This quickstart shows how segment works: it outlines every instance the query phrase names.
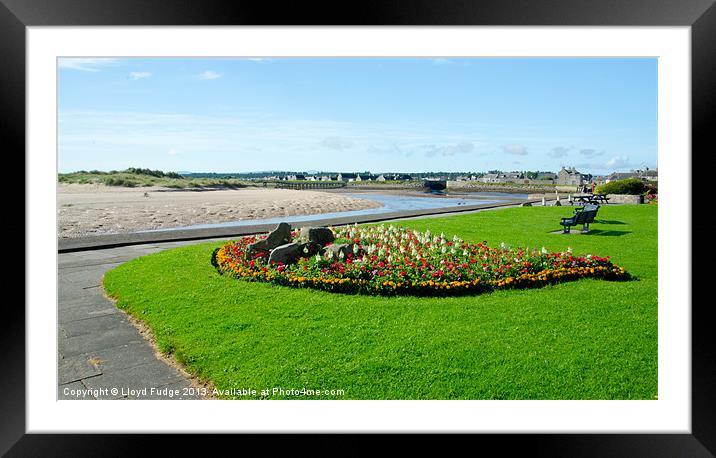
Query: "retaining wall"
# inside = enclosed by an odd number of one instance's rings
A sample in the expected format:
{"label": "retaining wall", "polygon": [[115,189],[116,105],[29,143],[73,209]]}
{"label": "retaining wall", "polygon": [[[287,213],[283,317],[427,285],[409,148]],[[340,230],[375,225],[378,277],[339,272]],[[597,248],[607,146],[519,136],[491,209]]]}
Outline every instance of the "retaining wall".
{"label": "retaining wall", "polygon": [[630,204],[644,204],[644,196],[640,195],[634,195],[612,194],[608,194],[607,196],[609,199],[609,203]]}

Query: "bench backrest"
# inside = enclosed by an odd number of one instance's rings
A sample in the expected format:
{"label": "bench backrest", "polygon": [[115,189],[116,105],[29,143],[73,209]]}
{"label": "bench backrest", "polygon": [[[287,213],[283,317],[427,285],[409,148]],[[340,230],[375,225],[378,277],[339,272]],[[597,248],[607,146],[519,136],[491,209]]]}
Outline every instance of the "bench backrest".
{"label": "bench backrest", "polygon": [[597,213],[597,212],[596,208],[595,210],[586,210],[582,212],[585,213],[585,223],[592,223]]}
{"label": "bench backrest", "polygon": [[575,212],[574,220],[575,224],[586,224],[588,218],[590,213],[589,211],[587,211],[579,210]]}
{"label": "bench backrest", "polygon": [[593,222],[599,208],[599,205],[586,204],[583,209],[575,211],[575,224],[587,224]]}

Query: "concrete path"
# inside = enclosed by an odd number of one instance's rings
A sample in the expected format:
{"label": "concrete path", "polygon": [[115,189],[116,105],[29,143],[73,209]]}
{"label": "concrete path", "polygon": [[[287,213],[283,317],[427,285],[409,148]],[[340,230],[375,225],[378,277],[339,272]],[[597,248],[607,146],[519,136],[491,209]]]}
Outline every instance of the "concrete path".
{"label": "concrete path", "polygon": [[126,315],[115,307],[103,294],[102,279],[105,272],[120,264],[136,257],[188,244],[205,242],[210,240],[163,243],[58,254],[58,399],[198,399],[185,390],[191,387],[189,381],[177,370],[156,357],[153,349],[128,320]]}

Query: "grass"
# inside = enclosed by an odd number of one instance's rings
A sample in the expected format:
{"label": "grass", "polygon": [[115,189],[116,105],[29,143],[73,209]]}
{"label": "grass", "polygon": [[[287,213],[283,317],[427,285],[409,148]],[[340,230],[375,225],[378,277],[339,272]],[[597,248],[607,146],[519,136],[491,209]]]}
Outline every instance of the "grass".
{"label": "grass", "polygon": [[[399,222],[413,228],[460,235],[466,241],[538,247],[561,251],[570,246],[574,252],[613,256],[612,260],[639,278],[631,282],[611,282],[585,279],[540,289],[502,291],[474,296],[451,298],[379,297],[346,295],[239,281],[218,275],[209,262],[211,251],[221,243],[207,243],[174,249],[135,259],[106,273],[104,283],[108,294],[118,298],[117,306],[145,322],[154,332],[161,351],[171,353],[194,374],[221,389],[344,389],[344,396],[321,396],[320,399],[655,399],[657,392],[657,206],[603,206],[590,235],[562,235],[549,233],[559,229],[558,220],[572,211],[568,208],[552,207],[514,208],[470,214]],[[288,395],[269,398],[298,398]]]}
{"label": "grass", "polygon": [[89,172],[75,172],[58,175],[58,182],[63,183],[90,184],[101,184],[109,186],[134,187],[161,186],[178,189],[193,188],[226,187],[243,187],[247,186],[247,182],[242,180],[225,178],[184,178],[160,177],[137,173],[117,172],[107,172],[91,171]]}

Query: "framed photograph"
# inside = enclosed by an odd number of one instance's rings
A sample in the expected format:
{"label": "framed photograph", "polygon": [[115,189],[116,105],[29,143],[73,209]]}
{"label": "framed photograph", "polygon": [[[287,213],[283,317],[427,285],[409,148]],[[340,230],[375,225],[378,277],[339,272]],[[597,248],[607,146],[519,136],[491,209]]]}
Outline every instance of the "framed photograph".
{"label": "framed photograph", "polygon": [[2,451],[11,455],[94,454],[106,446],[107,433],[479,433],[478,440],[565,456],[713,456],[714,352],[704,308],[691,291],[708,270],[692,259],[692,200],[706,181],[692,177],[692,151],[704,149],[713,98],[716,10],[710,1],[535,4],[484,2],[458,6],[408,2],[364,9],[347,18],[315,6],[281,9],[225,2],[140,4],[97,1],[79,8],[76,3],[2,0],[3,116],[7,152],[24,152],[26,172],[25,309],[8,310],[4,355]]}

